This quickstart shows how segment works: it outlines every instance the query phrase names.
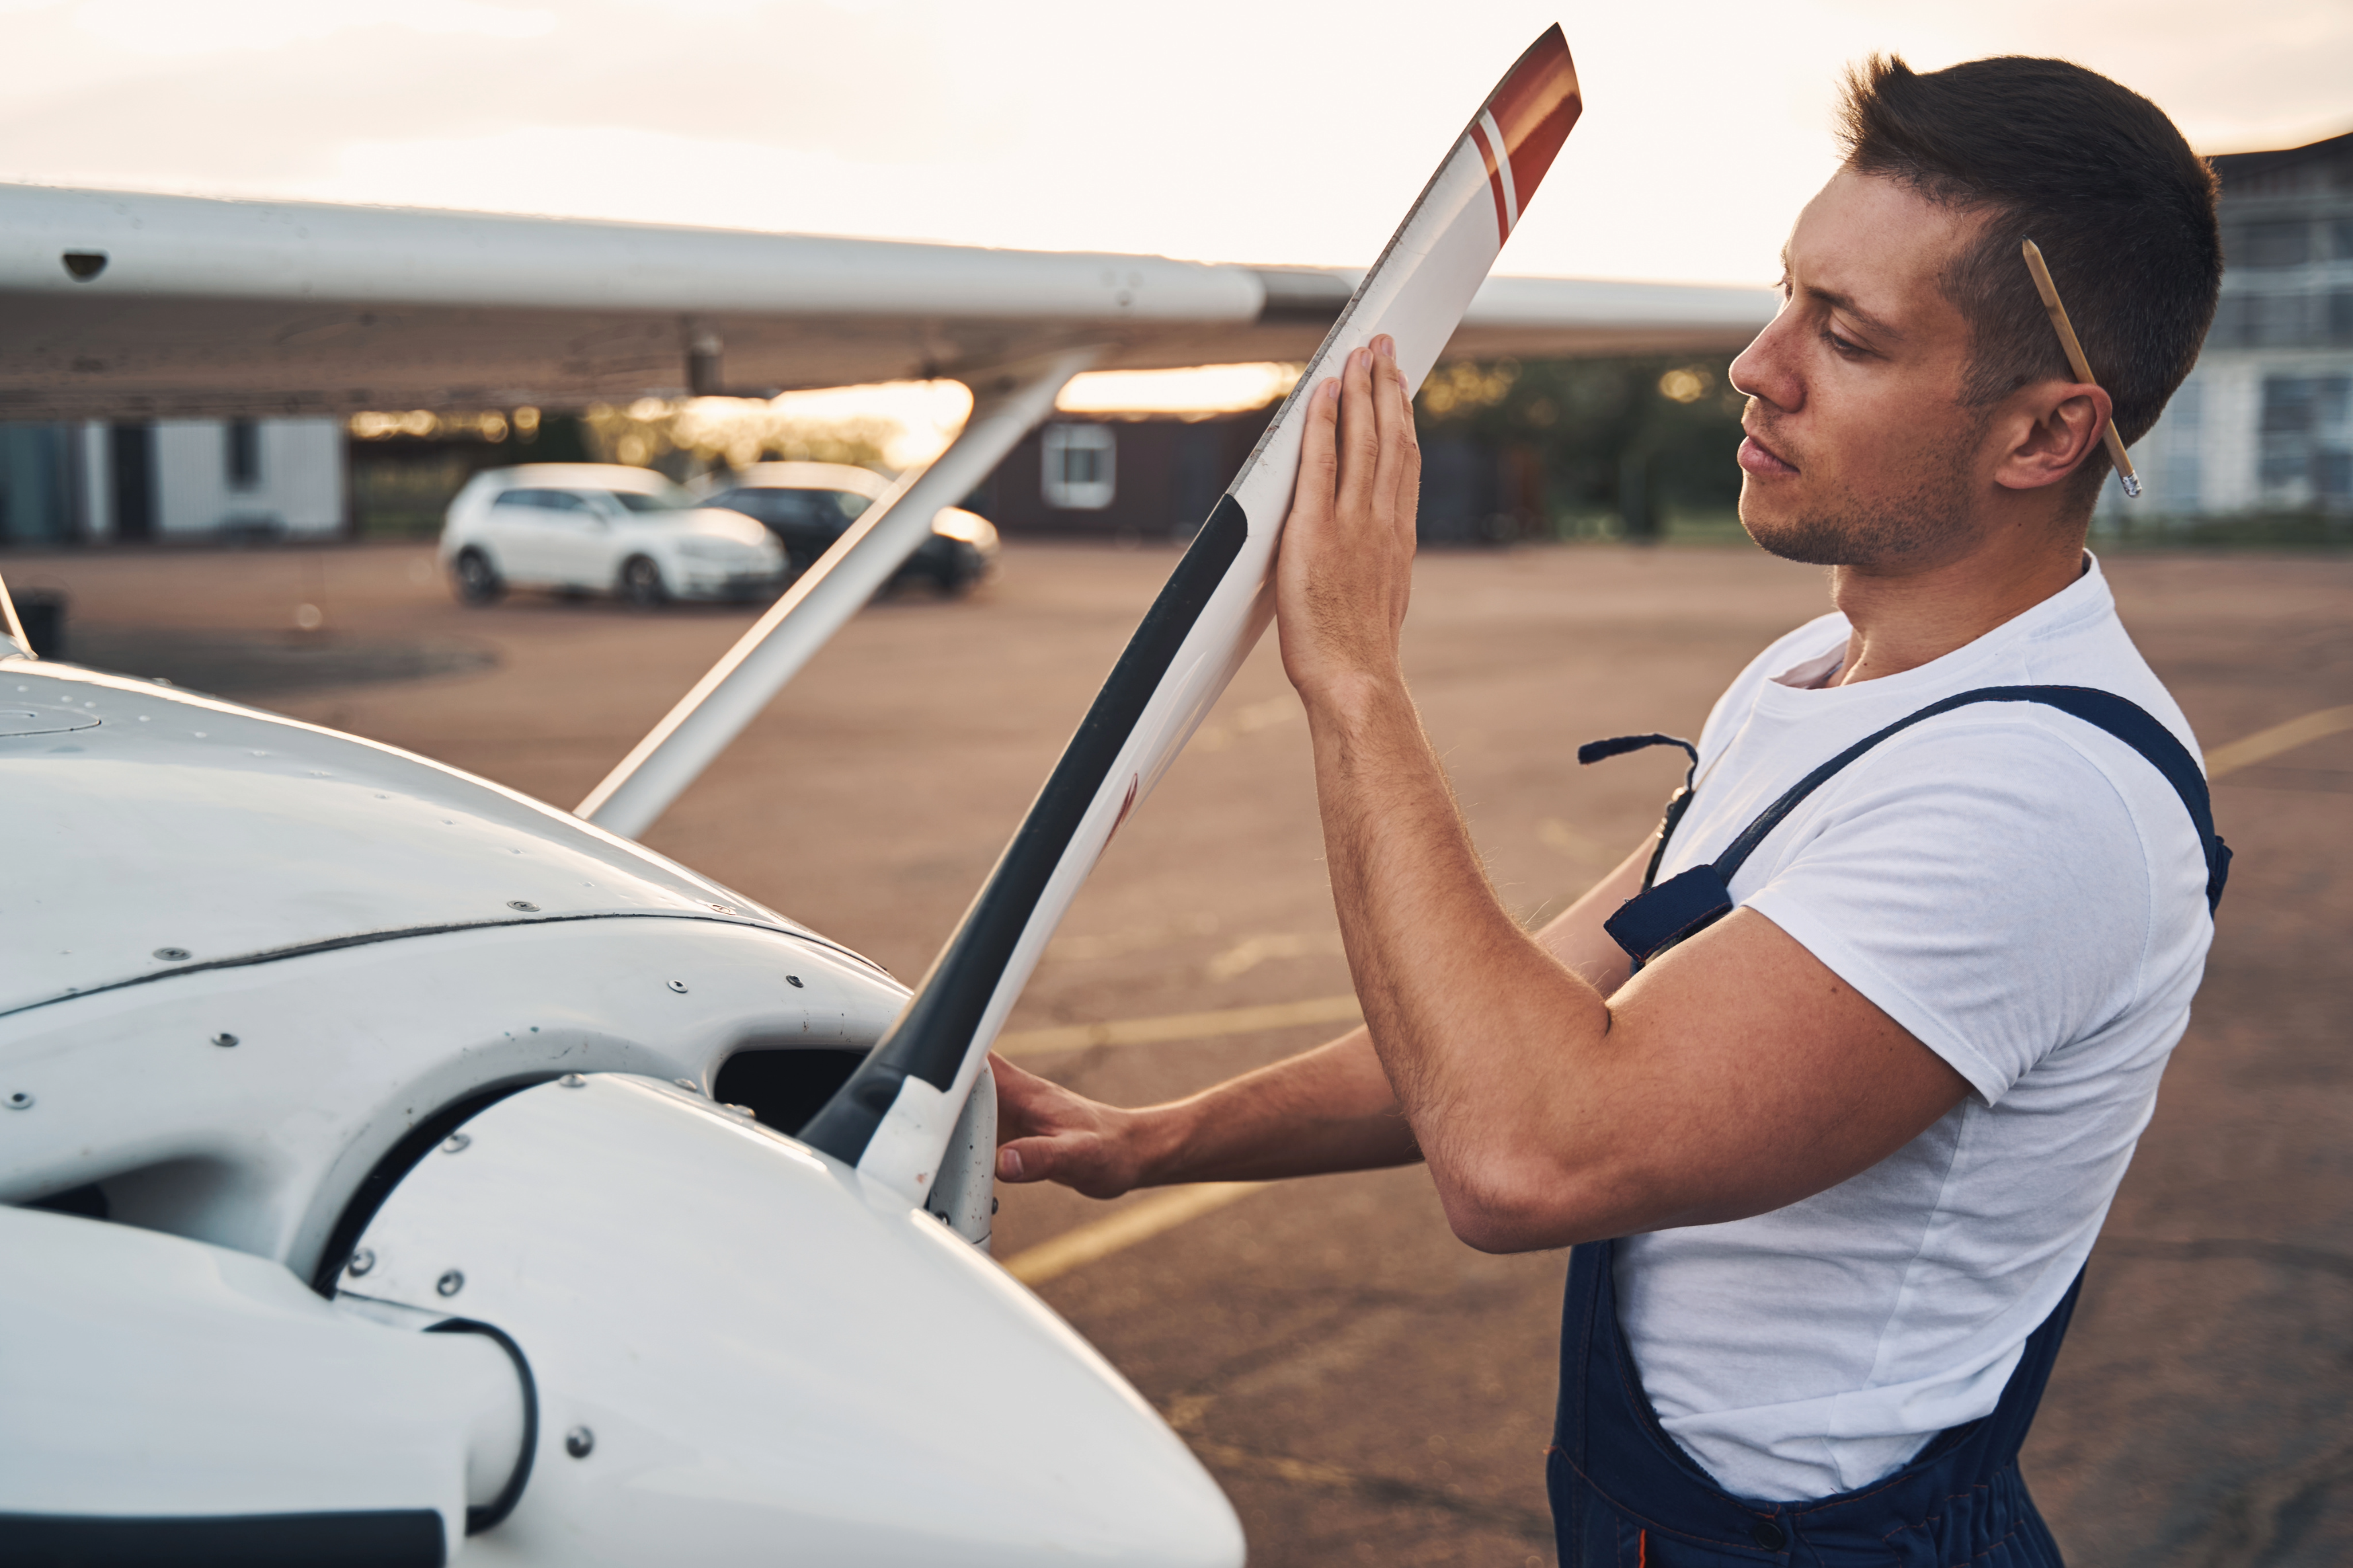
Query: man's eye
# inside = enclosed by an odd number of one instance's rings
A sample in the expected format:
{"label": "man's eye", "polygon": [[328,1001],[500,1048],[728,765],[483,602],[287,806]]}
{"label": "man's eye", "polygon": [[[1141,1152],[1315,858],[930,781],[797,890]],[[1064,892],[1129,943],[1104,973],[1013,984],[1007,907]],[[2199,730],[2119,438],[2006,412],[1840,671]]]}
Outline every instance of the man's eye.
{"label": "man's eye", "polygon": [[1824,328],[1821,335],[1836,353],[1845,357],[1858,357],[1867,353],[1863,346],[1845,338],[1831,329]]}

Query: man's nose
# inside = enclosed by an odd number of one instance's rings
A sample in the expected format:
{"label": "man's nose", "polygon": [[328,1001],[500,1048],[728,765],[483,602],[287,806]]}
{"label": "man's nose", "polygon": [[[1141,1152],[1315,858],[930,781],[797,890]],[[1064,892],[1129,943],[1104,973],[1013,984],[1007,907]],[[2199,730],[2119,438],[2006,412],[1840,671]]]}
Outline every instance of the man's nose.
{"label": "man's nose", "polygon": [[1797,358],[1788,341],[1791,321],[1788,311],[1777,315],[1733,362],[1728,374],[1733,389],[1783,412],[1795,412],[1804,402],[1803,383],[1796,369]]}

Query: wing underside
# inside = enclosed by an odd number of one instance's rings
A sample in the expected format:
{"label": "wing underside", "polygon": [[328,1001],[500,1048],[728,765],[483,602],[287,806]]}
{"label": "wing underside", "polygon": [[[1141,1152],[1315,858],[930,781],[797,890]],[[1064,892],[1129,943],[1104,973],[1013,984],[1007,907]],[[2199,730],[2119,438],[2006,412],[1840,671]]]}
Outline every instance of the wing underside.
{"label": "wing underside", "polygon": [[[561,406],[694,393],[746,394],[944,375],[981,382],[999,367],[1099,344],[1104,369],[1306,359],[1324,339],[1362,279],[1349,270],[1198,264],[1145,256],[1032,252],[505,216],[0,186],[0,417],[21,419],[332,414],[383,407]],[[1772,312],[1771,294],[1757,289],[1525,278],[1493,279],[1472,304],[1446,352],[1456,357],[1724,350],[1742,344]]]}

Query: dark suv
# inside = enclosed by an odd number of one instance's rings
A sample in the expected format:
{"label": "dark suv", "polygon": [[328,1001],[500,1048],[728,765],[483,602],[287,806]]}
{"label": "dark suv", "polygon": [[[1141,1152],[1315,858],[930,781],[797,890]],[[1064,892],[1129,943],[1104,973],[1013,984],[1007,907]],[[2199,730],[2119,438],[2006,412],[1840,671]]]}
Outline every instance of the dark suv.
{"label": "dark suv", "polygon": [[[888,482],[868,469],[844,465],[807,462],[776,462],[753,465],[712,487],[703,504],[737,510],[763,523],[785,548],[793,574],[805,570],[888,489]],[[893,587],[914,582],[929,583],[946,595],[958,595],[995,573],[999,545],[994,526],[976,513],[952,507],[941,509],[933,519],[932,531],[891,579]]]}

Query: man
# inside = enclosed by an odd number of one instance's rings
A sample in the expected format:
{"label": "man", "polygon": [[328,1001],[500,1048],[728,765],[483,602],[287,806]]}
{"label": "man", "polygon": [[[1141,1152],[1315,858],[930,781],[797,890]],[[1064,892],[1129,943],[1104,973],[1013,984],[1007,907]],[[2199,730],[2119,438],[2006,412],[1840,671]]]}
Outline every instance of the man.
{"label": "man", "polygon": [[[1574,1245],[1552,1488],[1565,1563],[2057,1563],[2014,1464],[2084,1264],[2187,1017],[2211,932],[2203,793],[2188,724],[2125,635],[2084,535],[2105,471],[2103,426],[2137,440],[2195,361],[2221,269],[2210,174],[2155,105],[2067,63],[2002,58],[1922,76],[1890,59],[1850,79],[1842,168],[1799,217],[1786,249],[1782,310],[1732,368],[1746,396],[1742,521],[1766,550],[1828,566],[1835,611],[1776,642],[1725,691],[1699,742],[1694,792],[1654,868],[1655,836],[1543,931],[1523,934],[1489,888],[1399,672],[1419,471],[1408,386],[1379,344],[1317,389],[1277,582],[1282,658],[1310,718],[1330,875],[1366,1026],[1326,1047],[1173,1104],[1130,1111],[1092,1104],[1002,1062],[1004,1181],[1057,1180],[1100,1196],[1156,1183],[1282,1176],[1426,1161],[1457,1235],[1495,1252]],[[1715,862],[1736,909],[1637,965],[1603,924],[1640,890]],[[1974,697],[1862,748],[1777,821],[1767,808],[1821,765],[1941,699],[2011,687],[2094,689],[2089,706]],[[2031,237],[2046,255],[2099,383],[2073,374],[2019,253]],[[1745,860],[1726,850],[1755,822]]]}

